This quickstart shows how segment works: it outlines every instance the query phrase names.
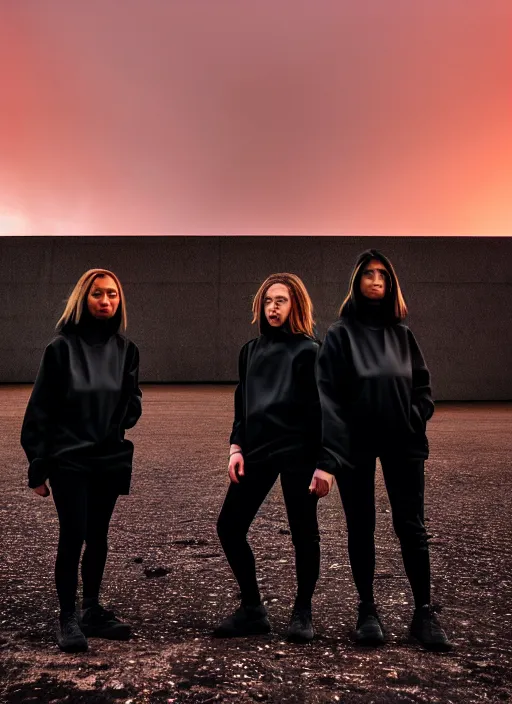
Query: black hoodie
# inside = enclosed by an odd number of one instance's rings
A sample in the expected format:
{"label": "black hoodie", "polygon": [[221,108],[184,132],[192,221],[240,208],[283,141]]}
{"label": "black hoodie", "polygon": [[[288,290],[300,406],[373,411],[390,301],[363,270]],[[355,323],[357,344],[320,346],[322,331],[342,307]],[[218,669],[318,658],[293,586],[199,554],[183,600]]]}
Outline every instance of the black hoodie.
{"label": "black hoodie", "polygon": [[235,392],[235,417],[229,443],[241,445],[245,462],[250,464],[279,463],[282,469],[313,469],[320,446],[320,406],[315,377],[315,364],[320,343],[303,334],[292,334],[287,322],[278,328],[272,328],[262,315],[261,336],[248,342],[242,347],[239,357],[239,383]]}
{"label": "black hoodie", "polygon": [[322,450],[316,467],[334,474],[343,467],[353,467],[363,458],[387,453],[398,457],[424,459],[428,457],[428,444],[425,432],[427,420],[433,415],[434,407],[431,395],[430,376],[421,352],[412,332],[405,324],[392,322],[384,316],[382,307],[369,303],[361,307],[357,316],[343,317],[329,328],[320,352],[317,367],[317,378],[322,411]]}
{"label": "black hoodie", "polygon": [[21,443],[29,461],[29,487],[33,488],[42,484],[52,471],[95,472],[99,478],[106,477],[114,480],[121,493],[128,493],[132,468],[133,444],[124,438],[124,430],[134,426],[141,415],[141,393],[138,383],[139,354],[137,346],[125,337],[117,333],[119,322],[96,320],[85,310],[79,324],[68,324],[49,344],[45,349],[40,367],[26,410],[21,433]]}

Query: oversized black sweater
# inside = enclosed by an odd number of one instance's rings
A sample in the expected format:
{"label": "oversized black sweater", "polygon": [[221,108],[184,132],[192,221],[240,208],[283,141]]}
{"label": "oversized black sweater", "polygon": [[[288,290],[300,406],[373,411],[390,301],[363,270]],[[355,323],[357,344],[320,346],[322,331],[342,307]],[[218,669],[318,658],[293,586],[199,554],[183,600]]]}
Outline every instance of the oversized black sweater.
{"label": "oversized black sweater", "polygon": [[80,326],[70,325],[53,339],[45,349],[39,371],[27,406],[21,433],[21,443],[29,461],[28,483],[31,488],[41,485],[52,471],[94,472],[98,479],[105,478],[115,481],[120,493],[128,493],[132,468],[133,444],[124,438],[124,431],[134,426],[141,415],[141,393],[138,383],[139,353],[136,344],[111,329],[106,321],[85,320]]}
{"label": "oversized black sweater", "polygon": [[430,385],[430,375],[419,347],[411,330],[404,323],[388,324],[381,318],[377,307],[372,314],[370,307],[360,318],[341,318],[329,328],[319,355],[317,367],[317,379],[322,411],[322,449],[316,467],[335,474],[343,468],[353,468],[357,462],[370,455],[377,456],[384,453],[405,458],[426,459],[429,451],[426,435],[426,423],[434,411]]}
{"label": "oversized black sweater", "polygon": [[302,334],[292,334],[286,324],[278,328],[262,325],[263,333],[243,346],[239,356],[239,382],[235,392],[235,415],[230,441],[241,446],[246,463],[257,465],[277,462],[282,469],[313,469],[320,446],[320,407],[315,375],[315,366],[320,343]]}

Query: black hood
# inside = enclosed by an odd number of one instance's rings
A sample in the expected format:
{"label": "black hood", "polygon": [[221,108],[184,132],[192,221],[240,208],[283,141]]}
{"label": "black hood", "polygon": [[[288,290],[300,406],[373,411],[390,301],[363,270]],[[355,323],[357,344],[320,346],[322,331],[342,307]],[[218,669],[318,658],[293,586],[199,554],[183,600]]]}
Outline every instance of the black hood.
{"label": "black hood", "polygon": [[347,318],[358,319],[362,322],[386,325],[399,322],[395,314],[395,303],[394,296],[388,284],[383,300],[377,301],[372,301],[366,298],[360,291],[361,269],[361,265],[373,259],[377,259],[385,266],[389,276],[389,280],[396,289],[397,282],[394,279],[392,265],[385,255],[376,249],[368,249],[359,255],[353,270],[360,268],[360,272],[354,280],[350,294],[350,299],[344,307],[339,318]]}

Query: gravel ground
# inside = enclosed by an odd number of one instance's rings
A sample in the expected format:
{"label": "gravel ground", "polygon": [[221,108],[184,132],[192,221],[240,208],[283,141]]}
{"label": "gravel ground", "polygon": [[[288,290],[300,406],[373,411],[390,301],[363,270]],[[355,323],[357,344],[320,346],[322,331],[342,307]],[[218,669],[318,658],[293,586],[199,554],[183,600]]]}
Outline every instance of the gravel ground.
{"label": "gravel ground", "polygon": [[[308,645],[291,645],[284,639],[295,587],[292,549],[280,490],[277,485],[257,517],[250,535],[274,632],[267,636],[229,641],[211,639],[211,628],[237,605],[237,590],[215,534],[215,523],[227,486],[227,441],[232,419],[233,387],[221,386],[145,386],[143,419],[129,435],[137,447],[131,496],[120,498],[111,524],[109,553],[102,600],[133,625],[134,637],[121,644],[91,638],[87,654],[67,655],[57,650],[53,631],[58,609],[52,576],[58,529],[53,500],[39,498],[25,487],[26,465],[19,443],[19,430],[30,386],[4,386],[0,388],[1,454],[0,491],[0,701],[52,703],[263,702],[286,704],[421,702],[496,702],[512,700],[512,579],[511,404],[440,404],[429,426],[431,458],[427,463],[426,520],[430,538],[434,600],[456,649],[448,654],[428,654],[406,640],[412,605],[380,472],[377,483],[377,598],[388,635],[388,643],[378,650],[359,649],[350,642],[357,601],[347,560],[345,528],[337,490],[320,503],[322,571],[314,601],[315,641]],[[161,568],[162,576],[146,576],[154,568]]]}

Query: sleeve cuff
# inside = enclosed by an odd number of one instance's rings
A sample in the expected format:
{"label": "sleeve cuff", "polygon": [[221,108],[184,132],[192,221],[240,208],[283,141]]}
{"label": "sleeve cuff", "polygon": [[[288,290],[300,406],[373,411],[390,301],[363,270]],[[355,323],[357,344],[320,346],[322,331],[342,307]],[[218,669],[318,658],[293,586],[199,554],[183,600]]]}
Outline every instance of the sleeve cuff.
{"label": "sleeve cuff", "polygon": [[243,439],[240,433],[236,432],[232,432],[229,439],[229,444],[236,444],[240,446],[241,447],[243,447]]}
{"label": "sleeve cuff", "polygon": [[335,475],[343,468],[353,469],[354,465],[350,462],[346,460],[340,458],[336,458],[328,453],[326,452],[322,454],[322,457],[317,460],[316,467],[317,468],[329,473]]}
{"label": "sleeve cuff", "polygon": [[36,458],[29,464],[28,475],[28,487],[33,489],[44,484],[49,475],[50,469],[50,463],[46,460],[42,458]]}
{"label": "sleeve cuff", "polygon": [[124,418],[122,419],[121,426],[124,429],[131,429],[136,425],[142,414],[142,403],[140,397],[135,396],[130,399]]}
{"label": "sleeve cuff", "polygon": [[420,399],[417,404],[421,415],[426,423],[433,415],[435,406],[433,402],[426,399]]}
{"label": "sleeve cuff", "polygon": [[334,462],[318,461],[316,464],[316,469],[319,469],[327,473],[335,475],[338,469],[339,469]]}

